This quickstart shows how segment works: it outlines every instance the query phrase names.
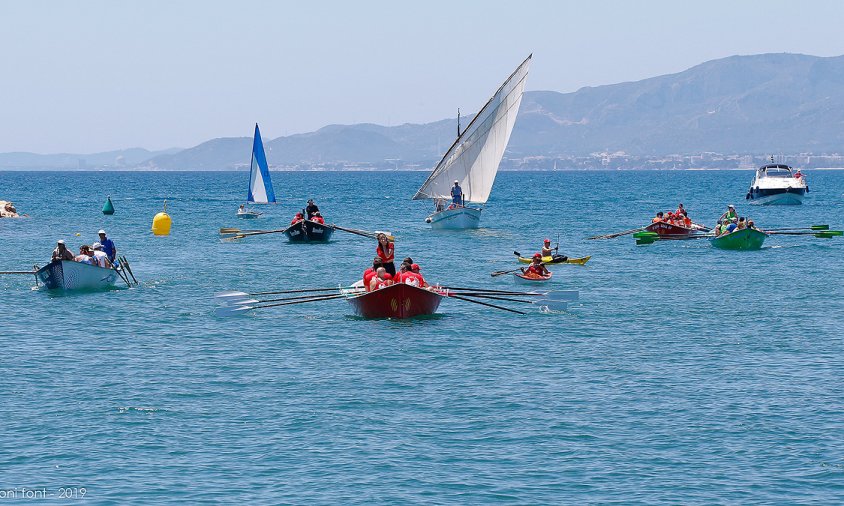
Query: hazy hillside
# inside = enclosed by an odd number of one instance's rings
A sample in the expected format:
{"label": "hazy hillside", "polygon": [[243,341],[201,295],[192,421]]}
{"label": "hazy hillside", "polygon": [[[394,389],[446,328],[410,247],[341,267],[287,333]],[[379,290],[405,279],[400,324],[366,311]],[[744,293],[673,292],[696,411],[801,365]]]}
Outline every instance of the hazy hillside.
{"label": "hazy hillside", "polygon": [[158,151],[151,151],[141,148],[130,148],[122,150],[90,154],[70,154],[66,153],[46,155],[22,152],[0,153],[0,168],[5,169],[67,169],[107,167],[120,169],[135,167],[146,162],[155,156],[172,154],[182,150],[176,148]]}
{"label": "hazy hillside", "polygon": [[[792,54],[765,54],[750,56],[735,56],[707,62],[679,73],[632,82],[581,89],[573,93],[538,91],[526,92],[506,156],[513,158],[533,156],[577,156],[606,151],[623,151],[631,155],[658,155],[707,152],[760,154],[813,152],[817,153],[844,152],[844,56],[826,58]],[[327,126],[314,132],[270,139],[271,132],[263,132],[270,165],[361,163],[391,165],[386,160],[400,159],[402,164],[433,165],[455,138],[456,118],[425,124],[408,124],[392,127],[369,124]],[[0,155],[0,167],[77,167],[77,159],[85,158],[88,166],[114,165],[119,155],[123,164],[170,170],[222,170],[249,163],[252,138],[216,138],[184,151],[155,154],[140,149],[91,155],[37,155],[17,153]],[[452,104],[464,108],[480,106],[489,96],[481,95],[474,104]],[[489,93],[500,83],[489,83]],[[244,132],[251,132],[251,125],[244,125]],[[554,65],[538,61],[534,65]]]}

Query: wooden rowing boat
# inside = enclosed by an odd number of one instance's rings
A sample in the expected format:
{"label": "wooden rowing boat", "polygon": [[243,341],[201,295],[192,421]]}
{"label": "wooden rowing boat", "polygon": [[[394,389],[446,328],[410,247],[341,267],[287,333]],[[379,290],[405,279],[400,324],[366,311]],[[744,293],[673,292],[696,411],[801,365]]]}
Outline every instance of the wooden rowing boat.
{"label": "wooden rowing boat", "polygon": [[656,233],[662,236],[667,236],[671,238],[682,238],[699,235],[704,232],[703,228],[699,225],[694,224],[690,227],[661,221],[652,223],[645,228],[646,231]]}
{"label": "wooden rowing boat", "polygon": [[728,250],[759,250],[762,246],[767,236],[764,232],[750,228],[745,228],[715,237],[710,239],[711,245],[719,249]]}
{"label": "wooden rowing boat", "polygon": [[86,289],[90,290],[105,289],[113,287],[118,277],[116,270],[68,260],[56,260],[38,270],[35,274],[36,278],[49,290],[73,290]]}
{"label": "wooden rowing boat", "polygon": [[330,239],[335,229],[333,225],[323,224],[308,220],[303,220],[290,226],[283,232],[290,243],[319,242],[328,242]]}
{"label": "wooden rowing boat", "polygon": [[363,293],[347,293],[347,299],[356,315],[366,318],[388,318],[403,319],[432,314],[436,312],[444,295],[436,291],[429,290],[402,283],[398,283],[375,291]]}
{"label": "wooden rowing boat", "polygon": [[[591,258],[591,256],[587,256],[579,258],[564,257],[561,255],[556,255],[554,256],[548,256],[542,257],[541,261],[545,264],[549,265],[558,264],[564,264],[585,265]],[[528,264],[532,263],[532,258],[518,256],[518,261],[521,263]]]}

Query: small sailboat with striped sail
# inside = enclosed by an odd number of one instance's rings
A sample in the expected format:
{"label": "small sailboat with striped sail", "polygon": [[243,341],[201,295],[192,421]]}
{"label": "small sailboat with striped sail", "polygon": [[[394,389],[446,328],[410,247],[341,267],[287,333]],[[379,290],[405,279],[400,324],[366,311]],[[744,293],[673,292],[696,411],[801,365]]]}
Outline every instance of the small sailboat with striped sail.
{"label": "small sailboat with striped sail", "polygon": [[276,203],[276,200],[271,180],[267,161],[258,125],[256,122],[254,135],[250,169],[250,175],[247,199],[246,204],[241,205],[237,212],[238,218],[249,219],[256,218],[263,213],[254,210],[248,207],[249,204],[259,204]]}
{"label": "small sailboat with striped sail", "polygon": [[[483,204],[487,202],[501,161],[507,146],[518,113],[532,56],[527,57],[507,79],[461,133],[458,123],[458,136],[412,200],[431,199],[435,200],[436,210],[425,220],[435,229],[457,229],[478,228]],[[453,183],[459,183],[463,196],[462,201],[456,198],[452,199]],[[448,201],[452,201],[451,205],[444,207]]]}

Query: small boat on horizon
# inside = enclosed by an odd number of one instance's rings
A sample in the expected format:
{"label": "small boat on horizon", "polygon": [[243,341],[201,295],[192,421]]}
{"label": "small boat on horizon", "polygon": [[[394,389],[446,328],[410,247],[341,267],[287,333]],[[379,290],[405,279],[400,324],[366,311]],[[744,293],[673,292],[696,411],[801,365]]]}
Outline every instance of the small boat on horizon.
{"label": "small boat on horizon", "polygon": [[253,219],[258,217],[263,214],[248,207],[249,204],[261,204],[276,203],[276,199],[273,188],[263,145],[258,125],[256,122],[253,140],[252,153],[250,167],[250,174],[246,204],[242,204],[237,211],[237,217],[243,219]]}
{"label": "small boat on horizon", "polygon": [[764,165],[757,170],[746,197],[750,204],[765,205],[800,205],[809,189],[806,178],[798,168],[796,172],[789,165],[773,163],[773,156],[770,164]]}
{"label": "small boat on horizon", "polygon": [[[482,207],[470,204],[484,205],[487,201],[517,117],[532,56],[531,54],[523,61],[475,116],[465,130],[461,132],[458,112],[458,137],[411,200],[434,199],[436,211],[424,220],[435,229],[467,229],[479,227]],[[462,201],[446,206],[446,202],[452,202],[452,183],[459,184],[462,191]]]}

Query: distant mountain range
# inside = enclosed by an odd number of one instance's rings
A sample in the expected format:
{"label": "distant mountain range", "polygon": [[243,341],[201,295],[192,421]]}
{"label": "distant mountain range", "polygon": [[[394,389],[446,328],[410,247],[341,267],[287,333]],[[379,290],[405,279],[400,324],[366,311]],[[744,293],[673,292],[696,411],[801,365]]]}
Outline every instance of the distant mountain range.
{"label": "distant mountain range", "polygon": [[[821,57],[793,54],[764,54],[749,56],[734,56],[707,62],[682,72],[633,82],[583,88],[570,94],[547,91],[526,92],[507,152],[507,158],[584,156],[596,152],[624,152],[635,157],[705,152],[763,154],[784,153],[830,153],[844,151],[844,57]],[[456,137],[456,118],[436,122],[388,127],[371,124],[331,125],[310,133],[293,135],[265,141],[269,163],[275,166],[389,167],[432,166]],[[102,166],[119,167],[141,167],[164,170],[225,170],[249,163],[251,137],[213,139],[189,149],[158,152],[135,149],[89,155],[37,155],[21,153],[0,154],[0,168],[54,167],[77,168],[83,158],[88,169]],[[479,96],[476,104],[482,104],[488,97]],[[499,83],[490,83],[490,95]]]}

